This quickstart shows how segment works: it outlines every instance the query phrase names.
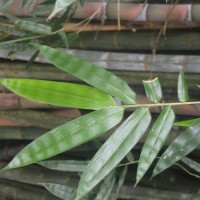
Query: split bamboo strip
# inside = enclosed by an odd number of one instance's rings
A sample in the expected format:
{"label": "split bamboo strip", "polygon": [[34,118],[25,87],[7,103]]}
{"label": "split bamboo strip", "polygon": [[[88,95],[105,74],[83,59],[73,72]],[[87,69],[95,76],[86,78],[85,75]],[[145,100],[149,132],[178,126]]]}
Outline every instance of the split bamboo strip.
{"label": "split bamboo strip", "polygon": [[[26,64],[22,62],[9,62],[11,63],[5,62],[1,62],[0,65],[0,77],[7,78],[29,78],[38,79],[55,80],[73,82],[80,82],[80,80],[56,68],[51,65],[46,65],[37,63],[33,64],[31,68],[27,69],[26,68]],[[142,84],[142,80],[147,80],[151,77],[149,72],[135,71],[129,71],[109,70],[124,80],[130,85],[135,86],[133,85],[138,86]],[[158,72],[159,70],[153,73],[153,77],[157,77],[160,79],[161,83],[162,86],[167,88],[168,87],[176,88],[177,84],[177,81],[178,73],[170,73],[172,72],[166,73]],[[196,84],[200,85],[199,73],[187,73],[186,78],[188,82],[188,88],[190,89],[199,90],[196,86]],[[123,70],[123,66],[122,64],[122,68]],[[3,88],[1,88],[2,92]]]}
{"label": "split bamboo strip", "polygon": [[198,31],[189,31],[191,30],[183,31],[178,30],[176,31],[167,31],[166,36],[161,36],[157,44],[156,39],[158,35],[158,32],[152,31],[144,31],[134,32],[128,31],[112,32],[99,32],[98,36],[95,32],[80,32],[78,39],[70,43],[70,48],[91,50],[112,51],[134,52],[138,53],[144,51],[150,52],[153,50],[157,50],[157,52],[163,53],[167,51],[173,53],[182,52],[187,52],[187,54],[191,53],[191,52],[195,53],[195,51],[199,52],[200,48],[200,39]]}
{"label": "split bamboo strip", "polygon": [[[135,197],[137,196],[140,200],[139,195],[147,198],[148,200],[151,195],[153,195],[155,199],[156,192],[157,190],[158,199],[172,199],[169,197],[175,197],[177,200],[182,198],[181,193],[188,194],[188,198],[192,199],[197,196],[189,193],[196,193],[198,190],[198,185],[199,187],[198,181],[194,181],[193,179],[188,179],[188,177],[180,175],[180,173],[175,174],[171,169],[163,175],[160,175],[160,179],[155,179],[150,182],[147,177],[142,181],[141,185],[145,184],[146,188],[138,187],[134,189],[130,186],[133,182],[132,177],[134,177],[135,170],[131,170],[131,173],[129,172],[126,179],[126,183],[122,189],[121,194],[121,198],[129,199],[131,197]],[[0,177],[11,181],[15,181],[28,184],[31,183],[35,185],[39,185],[39,183],[56,183],[65,185],[71,187],[76,187],[78,183],[79,176],[73,173],[66,172],[54,171],[34,165],[30,166],[24,167],[20,169],[13,169],[13,174],[9,173],[9,171],[6,171],[1,174],[0,173]],[[170,180],[173,176],[177,177],[174,180],[173,185]],[[158,189],[154,189],[156,184],[157,188]],[[192,185],[192,188],[187,186]],[[165,189],[168,192],[164,192]],[[134,169],[136,166],[133,165]],[[163,183],[163,179],[165,180]],[[146,198],[141,198],[144,199]]]}
{"label": "split bamboo strip", "polygon": [[[118,31],[118,25],[114,24],[116,23],[112,21],[113,24],[110,23],[102,25],[98,23],[90,23],[86,25],[85,25],[78,23],[66,23],[64,24],[62,29],[66,32],[80,32],[99,31]],[[120,27],[120,31],[129,30],[134,32],[144,30],[160,30],[162,27],[163,29],[163,23],[159,22],[145,22],[141,21],[128,22],[122,21]],[[200,27],[200,23],[198,22],[189,22],[191,23],[185,22],[169,22],[167,26],[167,29],[185,29],[198,28]]]}
{"label": "split bamboo strip", "polygon": [[0,93],[0,110],[13,109],[19,109],[36,108],[48,109],[53,108],[58,108],[53,106],[41,103],[39,103],[27,100],[23,98],[11,93],[9,94],[4,93]]}
{"label": "split bamboo strip", "polygon": [[[194,56],[195,55],[181,55],[175,54],[177,55],[158,54],[154,57],[150,54],[145,54],[123,53],[112,52],[104,51],[106,52],[99,51],[79,50],[72,49],[68,50],[65,50],[65,52],[98,65],[109,70],[132,71],[136,71],[169,72],[167,73],[174,72],[179,72],[183,65],[186,73],[200,73],[200,66],[199,68],[200,59],[198,55]],[[26,64],[18,60],[24,61],[28,61],[33,53],[32,51],[26,52],[17,52],[13,55],[7,58],[7,52],[2,50],[0,52],[0,57],[11,61],[15,61],[15,65],[22,66]],[[6,60],[1,60],[0,66],[7,66],[7,71],[14,66],[12,62],[8,63],[9,62],[3,62]],[[43,57],[40,56],[35,60],[40,63],[49,63]],[[26,69],[27,72],[33,70],[31,69]],[[32,65],[37,67],[37,64]],[[42,67],[42,64],[39,65]]]}
{"label": "split bamboo strip", "polygon": [[[76,8],[76,12],[74,14],[74,18],[89,18],[92,16],[96,19],[100,19],[104,18],[107,20],[113,19],[117,20],[118,18],[122,20],[146,21],[164,21],[168,18],[169,21],[200,21],[200,14],[198,11],[200,6],[197,1],[190,1],[186,2],[180,1],[181,4],[176,5],[170,4],[165,3],[167,2],[156,2],[156,4],[145,4],[144,1],[126,1],[120,2],[120,5],[118,5],[118,1],[102,3],[102,1],[97,1],[86,1],[83,6],[78,3],[75,3],[74,6]],[[17,0],[9,6],[6,11],[13,15],[22,16],[27,16],[31,14],[37,7],[41,3],[45,0],[40,0],[34,1],[34,3],[30,6],[26,8],[22,8],[22,0]],[[119,12],[117,12],[117,7],[120,6]],[[190,3],[188,4],[182,4],[184,3]]]}

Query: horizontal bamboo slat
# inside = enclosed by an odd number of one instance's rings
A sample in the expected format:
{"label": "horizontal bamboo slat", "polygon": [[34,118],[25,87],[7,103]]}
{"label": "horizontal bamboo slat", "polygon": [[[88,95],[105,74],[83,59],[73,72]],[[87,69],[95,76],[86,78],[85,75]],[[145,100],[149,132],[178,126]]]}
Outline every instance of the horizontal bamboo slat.
{"label": "horizontal bamboo slat", "polygon": [[[82,59],[95,64],[99,66],[109,70],[130,71],[140,71],[165,72],[174,72],[178,73],[183,65],[185,72],[190,73],[200,73],[200,66],[199,68],[200,59],[198,55],[183,55],[175,54],[177,55],[169,54],[156,54],[154,57],[152,54],[134,53],[128,52],[130,53],[123,53],[108,51],[83,50],[73,49],[68,49],[70,50],[65,50],[65,52]],[[4,59],[12,61],[19,66],[20,62],[19,61],[28,61],[33,53],[32,51],[24,52],[17,52],[13,55],[7,58],[7,52],[4,50],[0,50],[0,58],[4,58],[1,60],[2,66],[5,65],[7,66],[7,71],[9,71],[9,66],[12,67],[13,63],[6,63]],[[47,64],[49,62],[41,56],[37,57],[36,62]],[[21,66],[25,63],[21,62]],[[27,68],[26,71],[30,71]],[[39,65],[42,66],[42,64]]]}

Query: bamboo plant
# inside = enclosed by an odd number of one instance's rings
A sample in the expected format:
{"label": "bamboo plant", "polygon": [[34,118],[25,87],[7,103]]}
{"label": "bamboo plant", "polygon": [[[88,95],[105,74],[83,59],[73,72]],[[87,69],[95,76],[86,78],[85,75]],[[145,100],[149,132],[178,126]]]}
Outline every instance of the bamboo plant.
{"label": "bamboo plant", "polygon": [[[26,45],[31,46],[27,41],[34,43],[35,52],[32,57],[32,62],[39,52],[51,63],[60,69],[86,82],[89,85],[83,85],[70,83],[29,79],[6,78],[0,80],[1,84],[16,94],[31,100],[52,105],[84,109],[91,111],[91,112],[55,128],[36,139],[20,151],[14,158],[2,171],[10,169],[17,168],[37,163],[48,168],[56,170],[60,170],[72,164],[70,161],[43,161],[96,138],[121,123],[103,145],[98,145],[99,149],[92,159],[88,162],[84,162],[84,166],[80,169],[80,162],[73,162],[73,165],[78,167],[79,172],[83,172],[77,189],[61,185],[50,183],[43,184],[47,189],[61,199],[71,199],[73,200],[86,199],[92,194],[91,190],[102,181],[104,181],[95,197],[96,200],[104,198],[104,200],[109,199],[116,181],[115,168],[125,165],[122,172],[119,180],[116,194],[112,198],[116,199],[123,184],[125,179],[127,169],[126,165],[134,162],[129,153],[140,140],[147,130],[150,130],[143,146],[141,154],[138,163],[135,186],[137,186],[153,162],[157,162],[153,170],[152,177],[157,175],[183,159],[183,162],[197,171],[199,164],[184,158],[200,144],[200,119],[195,119],[189,122],[176,122],[176,125],[186,126],[186,128],[168,147],[162,155],[159,154],[162,147],[175,122],[175,114],[173,110],[173,106],[190,104],[199,104],[200,102],[189,102],[189,96],[183,68],[181,69],[178,80],[178,96],[179,102],[167,103],[162,103],[162,89],[158,78],[143,82],[146,94],[152,104],[136,104],[136,93],[129,87],[127,83],[111,73],[95,65],[60,51],[52,47],[60,47],[60,39],[65,46],[68,46],[68,36],[56,25],[57,21],[51,26],[41,23],[39,24],[30,20],[20,20],[8,15],[10,26],[2,27],[5,33],[0,36],[4,39],[11,36],[19,36],[22,38],[2,42],[1,47],[8,48],[11,52],[20,49],[26,49]],[[73,3],[75,0],[56,0],[54,9],[48,19],[51,20],[57,13]],[[154,124],[152,124],[150,108],[159,106],[163,109]],[[130,108],[136,109],[126,120],[122,122],[124,111]],[[49,38],[56,35],[60,37],[59,40],[55,40],[51,47],[42,44],[49,44]],[[1,7],[7,7],[13,1],[1,1]],[[130,162],[125,164],[121,163],[126,156]],[[120,99],[124,103],[120,104],[116,103],[116,99]],[[30,5],[30,1],[24,1],[25,6]],[[66,16],[60,20],[60,24],[66,18]]]}
{"label": "bamboo plant", "polygon": [[[139,161],[136,178],[136,186],[150,167],[153,161],[157,160],[157,157],[175,121],[175,115],[173,109],[174,105],[199,104],[200,102],[188,102],[189,96],[183,69],[181,69],[178,80],[178,97],[180,102],[168,103],[161,103],[162,91],[158,77],[152,80],[144,81],[144,87],[147,96],[152,103],[150,104],[135,104],[136,93],[121,79],[109,72],[95,65],[47,46],[43,45],[34,45],[46,59],[60,69],[75,76],[92,86],[85,86],[71,83],[28,79],[7,78],[1,79],[1,83],[7,88],[17,94],[28,99],[44,103],[61,106],[85,109],[94,111],[80,117],[56,128],[46,133],[35,140],[18,153],[16,156],[3,170],[16,168],[36,163],[66,151],[86,142],[94,139],[119,124],[123,117],[124,111],[129,108],[134,108],[136,109],[114,132],[100,148],[85,168],[80,180],[75,199],[77,200],[82,198],[86,195],[101,181],[108,175],[107,180],[111,183],[114,179],[113,171],[130,151],[131,151],[150,126],[150,129],[142,150]],[[172,143],[160,157],[153,171],[152,178],[171,166],[183,158],[197,147],[200,143],[200,119],[195,119]],[[153,125],[150,125],[151,117],[150,108],[157,106],[162,107],[162,111]],[[114,98],[119,98],[124,104],[117,104]],[[104,195],[109,197],[109,194]]]}

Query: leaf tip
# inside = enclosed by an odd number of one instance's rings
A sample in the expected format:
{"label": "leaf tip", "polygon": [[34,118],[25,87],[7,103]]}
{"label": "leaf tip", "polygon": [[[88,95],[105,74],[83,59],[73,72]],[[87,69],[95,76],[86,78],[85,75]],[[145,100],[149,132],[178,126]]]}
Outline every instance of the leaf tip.
{"label": "leaf tip", "polygon": [[9,167],[7,166],[5,167],[4,168],[0,170],[0,174],[1,173],[9,169]]}

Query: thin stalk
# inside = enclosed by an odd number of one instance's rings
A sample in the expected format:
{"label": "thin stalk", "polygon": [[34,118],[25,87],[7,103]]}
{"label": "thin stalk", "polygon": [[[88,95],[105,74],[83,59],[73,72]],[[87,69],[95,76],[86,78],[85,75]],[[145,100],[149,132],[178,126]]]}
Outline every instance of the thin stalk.
{"label": "thin stalk", "polygon": [[200,101],[197,101],[193,102],[185,102],[169,103],[164,103],[148,104],[143,104],[127,105],[122,105],[122,107],[127,108],[131,108],[146,107],[157,107],[170,106],[174,106],[189,105],[200,104]]}

